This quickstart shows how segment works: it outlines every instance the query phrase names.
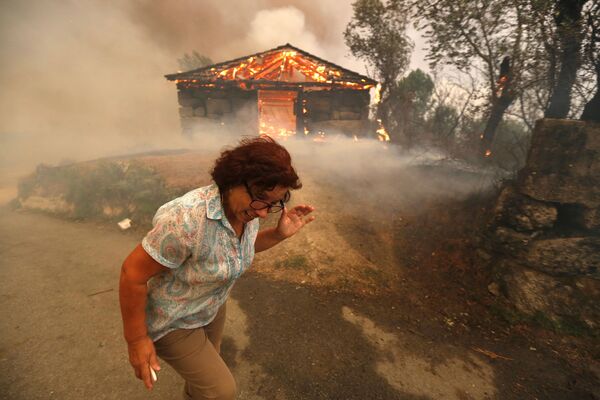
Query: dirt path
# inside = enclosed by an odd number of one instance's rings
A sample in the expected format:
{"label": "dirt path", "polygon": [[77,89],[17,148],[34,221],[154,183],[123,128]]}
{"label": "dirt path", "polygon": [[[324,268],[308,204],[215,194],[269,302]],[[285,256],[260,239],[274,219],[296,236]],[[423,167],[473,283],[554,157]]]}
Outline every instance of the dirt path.
{"label": "dirt path", "polygon": [[[237,379],[242,399],[558,399],[593,399],[592,390],[598,379],[584,371],[572,371],[560,358],[521,339],[489,337],[472,329],[467,333],[450,329],[449,323],[439,316],[423,314],[409,299],[361,297],[331,292],[327,289],[270,280],[253,271],[238,281],[230,303],[223,354]],[[155,390],[150,395],[134,377],[128,364],[118,308],[117,285],[120,263],[140,239],[140,233],[119,231],[111,226],[89,223],[75,223],[44,216],[1,209],[0,214],[0,328],[2,336],[0,351],[0,399],[180,399],[181,381],[165,364]],[[492,358],[475,349],[492,349],[511,359]]]}

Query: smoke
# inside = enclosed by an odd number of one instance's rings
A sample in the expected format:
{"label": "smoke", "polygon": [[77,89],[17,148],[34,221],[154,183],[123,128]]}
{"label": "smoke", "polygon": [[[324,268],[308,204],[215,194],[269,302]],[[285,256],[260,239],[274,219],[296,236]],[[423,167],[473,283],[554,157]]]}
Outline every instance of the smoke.
{"label": "smoke", "polygon": [[306,30],[305,17],[303,13],[298,9],[292,6],[270,10],[262,10],[256,13],[255,18],[251,21],[250,30],[247,37],[247,41],[252,45],[258,46],[257,49],[267,49],[280,45],[282,40],[293,42],[296,46],[313,53],[322,54],[323,50],[319,44],[315,35]]}
{"label": "smoke", "polygon": [[273,0],[237,1],[160,1],[132,0],[117,3],[98,0],[80,1],[68,0],[49,2],[39,0],[24,2],[3,2],[0,17],[0,44],[4,51],[0,64],[0,83],[3,89],[0,98],[0,184],[30,170],[38,163],[57,163],[166,147],[190,147],[181,137],[174,83],[165,80],[163,75],[177,71],[177,59],[185,52],[196,50],[219,62],[280,45],[288,42],[348,67],[362,70],[361,63],[349,62],[341,34],[351,15],[350,4],[287,2]]}
{"label": "smoke", "polygon": [[181,136],[175,85],[162,75],[178,71],[177,61],[185,52],[198,51],[218,62],[268,49],[288,42],[349,69],[365,73],[363,63],[349,56],[341,34],[352,16],[351,2],[315,1],[253,0],[241,2],[229,0],[179,1],[131,0],[119,2],[62,0],[52,2],[34,0],[25,2],[3,2],[0,14],[0,45],[4,51],[0,63],[0,190],[15,183],[18,177],[30,172],[39,163],[55,164],[156,149],[217,146],[222,138],[203,139],[203,143],[190,143]]}
{"label": "smoke", "polygon": [[314,184],[337,187],[337,192],[346,192],[347,197],[340,201],[347,201],[351,198],[363,204],[368,204],[382,211],[400,206],[423,207],[422,200],[429,199],[463,198],[475,192],[484,192],[491,188],[497,176],[494,170],[475,170],[470,166],[456,162],[451,163],[443,152],[430,149],[416,148],[410,151],[405,151],[397,146],[372,139],[355,140],[346,136],[327,135],[325,142],[315,143],[309,140],[289,140],[281,143],[288,149],[301,176],[306,175],[315,180]]}

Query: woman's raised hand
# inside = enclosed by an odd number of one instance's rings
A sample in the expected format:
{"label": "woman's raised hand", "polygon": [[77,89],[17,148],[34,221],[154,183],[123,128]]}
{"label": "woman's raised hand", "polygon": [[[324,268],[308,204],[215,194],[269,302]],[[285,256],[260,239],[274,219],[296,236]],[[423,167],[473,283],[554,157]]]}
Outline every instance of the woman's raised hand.
{"label": "woman's raised hand", "polygon": [[316,209],[309,205],[299,205],[288,210],[285,206],[282,212],[276,230],[279,235],[283,238],[287,238],[294,235],[296,233],[305,225],[313,221],[316,217],[312,216],[307,216]]}

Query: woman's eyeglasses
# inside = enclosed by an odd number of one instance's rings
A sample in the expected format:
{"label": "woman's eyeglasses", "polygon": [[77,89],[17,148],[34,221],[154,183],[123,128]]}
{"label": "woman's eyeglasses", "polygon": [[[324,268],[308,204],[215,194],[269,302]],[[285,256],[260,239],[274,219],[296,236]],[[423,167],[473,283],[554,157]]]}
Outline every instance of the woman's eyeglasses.
{"label": "woman's eyeglasses", "polygon": [[251,199],[250,207],[255,210],[260,210],[267,209],[267,213],[275,213],[279,212],[284,208],[284,204],[289,200],[291,195],[289,191],[287,191],[283,199],[278,202],[274,204],[270,203],[260,200],[256,199],[252,193],[248,184],[244,182],[245,187],[247,192]]}

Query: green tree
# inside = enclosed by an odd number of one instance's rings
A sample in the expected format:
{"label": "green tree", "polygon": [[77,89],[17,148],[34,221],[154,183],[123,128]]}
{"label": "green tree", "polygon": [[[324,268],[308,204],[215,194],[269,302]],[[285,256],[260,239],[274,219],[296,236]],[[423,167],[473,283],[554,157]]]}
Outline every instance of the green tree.
{"label": "green tree", "polygon": [[419,69],[410,72],[407,76],[402,78],[390,85],[389,95],[386,102],[386,106],[382,111],[385,115],[388,130],[391,136],[408,147],[410,147],[417,143],[419,137],[424,133],[425,127],[425,115],[428,111],[430,107],[430,102],[434,87],[433,79],[426,73]]}
{"label": "green tree", "polygon": [[406,70],[409,64],[413,44],[406,34],[407,19],[408,15],[403,11],[400,0],[357,0],[352,4],[353,10],[353,17],[344,32],[345,42],[354,56],[365,61],[371,69],[370,74],[376,79],[380,81],[381,87],[380,92],[381,100],[376,113],[387,128],[388,124],[390,91],[397,80]]}
{"label": "green tree", "polygon": [[412,4],[414,14],[429,43],[429,52],[428,57],[433,67],[443,64],[452,66],[459,70],[478,72],[484,77],[489,99],[488,117],[483,133],[485,150],[489,149],[495,133],[505,112],[520,92],[531,86],[538,77],[531,73],[530,55],[537,53],[540,45],[529,33],[532,23],[531,7],[526,0],[516,0],[507,2],[502,0],[423,0]]}

